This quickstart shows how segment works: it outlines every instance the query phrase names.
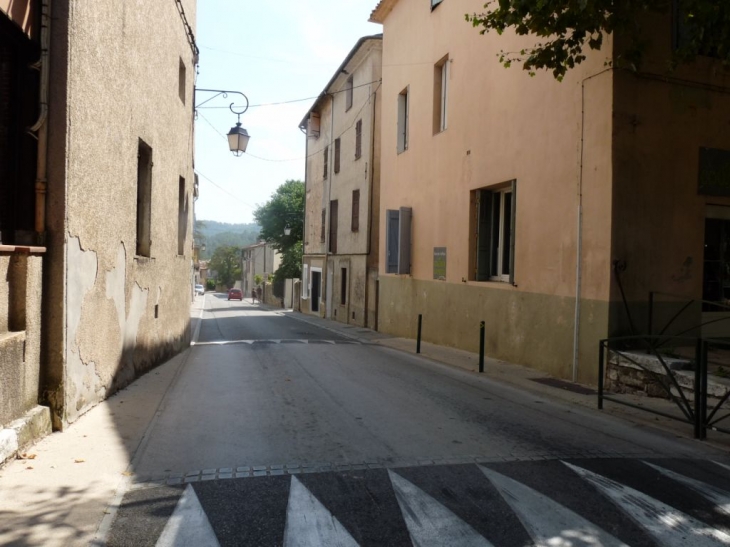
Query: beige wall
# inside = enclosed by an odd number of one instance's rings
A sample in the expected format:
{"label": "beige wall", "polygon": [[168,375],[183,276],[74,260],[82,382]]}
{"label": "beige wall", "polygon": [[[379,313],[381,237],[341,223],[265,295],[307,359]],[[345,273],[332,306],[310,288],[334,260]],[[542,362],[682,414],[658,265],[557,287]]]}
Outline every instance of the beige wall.
{"label": "beige wall", "polygon": [[[413,209],[412,281],[385,274],[385,218],[381,218],[380,274],[381,278],[380,328],[387,332],[418,307],[446,323],[462,324],[467,313],[474,321],[486,314],[488,335],[499,340],[493,355],[567,375],[573,363],[579,203],[583,206],[581,298],[592,313],[582,317],[581,341],[607,325],[607,307],[591,304],[610,299],[610,239],[612,167],[610,152],[612,125],[611,115],[612,71],[604,72],[605,53],[593,55],[559,83],[548,73],[539,73],[533,78],[519,68],[505,69],[495,59],[499,50],[516,51],[530,42],[513,36],[481,35],[465,21],[463,14],[482,10],[483,2],[466,0],[445,1],[434,10],[419,0],[399,0],[384,21],[381,211],[407,206]],[[508,182],[517,179],[515,284],[470,281],[470,191]],[[447,55],[450,60],[447,130],[434,134],[434,65]],[[397,154],[397,95],[409,87],[409,147],[404,153]],[[448,257],[446,283],[433,281],[433,247],[446,247]],[[532,328],[532,318],[547,312],[556,326],[548,344],[532,339],[546,330]],[[440,342],[458,347],[472,347],[455,330],[446,326]],[[447,309],[433,303],[431,290],[451,294]],[[425,289],[407,298],[400,293],[412,284]],[[592,351],[581,350],[581,360],[593,369]],[[483,302],[483,313],[477,313],[474,302]],[[516,317],[514,321],[500,315],[508,312]],[[537,343],[540,351],[522,347]],[[611,39],[607,40],[606,51],[611,51]]]}
{"label": "beige wall", "polygon": [[40,377],[41,303],[42,281],[42,254],[0,250],[0,429],[38,405]]}
{"label": "beige wall", "polygon": [[[48,294],[49,324],[50,377],[56,428],[74,420],[109,394],[130,382],[137,376],[187,345],[192,274],[193,98],[194,59],[175,4],[152,3],[142,12],[133,1],[103,1],[76,4],[71,13],[59,4],[54,15],[52,90],[51,147],[49,182],[49,239],[54,248],[49,283],[55,289]],[[136,257],[137,149],[140,138],[152,148],[151,257]],[[178,177],[185,177],[188,208],[184,255],[178,255]],[[186,65],[185,102],[177,96],[180,60]],[[195,1],[184,2],[189,22],[195,22]]]}
{"label": "beige wall", "polygon": [[[331,319],[363,326],[373,325],[376,303],[373,295],[374,273],[368,274],[368,267],[377,266],[379,217],[378,212],[379,184],[379,141],[375,137],[379,132],[381,59],[382,41],[376,38],[367,38],[357,44],[324,92],[312,108],[313,117],[319,117],[319,132],[318,136],[310,117],[307,140],[308,154],[306,169],[307,182],[304,263],[310,264],[310,257],[328,254],[327,269],[323,271],[323,306],[325,310],[331,309]],[[331,217],[330,201],[338,201],[337,232],[337,254],[329,254]],[[359,190],[358,229],[352,230],[353,206],[353,193]],[[359,120],[362,125],[361,156],[355,159],[356,139],[356,125]],[[353,79],[352,106],[347,109],[345,88],[350,75]],[[334,142],[338,137],[341,143],[339,172],[335,172],[335,151]],[[324,149],[329,146],[328,177],[324,177]],[[326,209],[325,228],[325,242],[321,241],[322,209]],[[344,301],[342,291],[342,268],[347,271]],[[310,301],[301,308],[311,313]],[[326,300],[331,291],[332,302],[327,306]],[[332,282],[328,292],[329,278]]]}

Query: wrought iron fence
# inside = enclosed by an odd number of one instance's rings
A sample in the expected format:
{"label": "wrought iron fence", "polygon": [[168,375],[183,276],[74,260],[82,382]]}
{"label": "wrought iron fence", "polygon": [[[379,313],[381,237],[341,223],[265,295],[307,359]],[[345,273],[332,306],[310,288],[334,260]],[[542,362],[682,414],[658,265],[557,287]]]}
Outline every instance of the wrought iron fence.
{"label": "wrought iron fence", "polygon": [[[724,406],[730,396],[730,386],[722,393],[711,394],[708,388],[708,355],[711,348],[730,349],[730,341],[722,339],[707,339],[656,334],[618,337],[600,340],[599,348],[598,408],[603,409],[604,401],[609,401],[689,424],[693,426],[695,439],[706,439],[707,429],[730,434],[730,429],[721,425],[730,415]],[[605,383],[608,364],[615,363],[618,379],[618,371],[622,365],[622,360],[646,375],[654,387],[675,405],[680,413],[672,414],[633,403],[615,395],[606,393]],[[681,372],[675,366],[679,360],[667,350],[668,346],[693,349],[693,357],[682,360],[690,370]],[[716,399],[709,408],[711,398]]]}

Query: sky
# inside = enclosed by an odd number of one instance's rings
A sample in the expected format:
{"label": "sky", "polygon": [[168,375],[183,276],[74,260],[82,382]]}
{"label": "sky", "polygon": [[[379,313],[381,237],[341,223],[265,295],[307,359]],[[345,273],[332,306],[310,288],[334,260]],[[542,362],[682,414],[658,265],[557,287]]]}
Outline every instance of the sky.
{"label": "sky", "polygon": [[[195,169],[199,176],[200,196],[195,205],[196,219],[235,223],[253,223],[253,210],[270,199],[276,188],[289,179],[304,180],[305,156],[305,138],[299,127],[300,122],[341,63],[360,37],[383,32],[380,25],[369,23],[367,19],[379,0],[283,0],[256,2],[249,0],[198,0],[195,37],[201,53],[195,87],[239,91],[248,96],[250,107],[239,119],[251,137],[245,154],[236,158],[229,150],[225,136],[236,123],[236,116],[228,109],[232,101],[238,106],[246,103],[240,96],[217,97],[199,109],[195,127]],[[212,95],[200,92],[195,100],[197,105]]]}

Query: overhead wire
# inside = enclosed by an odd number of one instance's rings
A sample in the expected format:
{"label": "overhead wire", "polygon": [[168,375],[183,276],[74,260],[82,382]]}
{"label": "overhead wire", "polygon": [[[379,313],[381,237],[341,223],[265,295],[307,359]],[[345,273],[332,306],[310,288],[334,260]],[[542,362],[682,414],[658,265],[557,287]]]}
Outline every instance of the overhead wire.
{"label": "overhead wire", "polygon": [[[382,85],[382,80],[378,80],[370,83],[378,82],[378,86],[369,93],[368,97],[364,102],[353,118],[353,122],[336,137],[332,139],[333,141],[345,135],[356,124],[360,114],[367,104],[371,101],[372,97]],[[329,145],[328,143],[326,146],[316,151],[301,157],[285,159],[275,159],[259,157],[246,151],[245,155],[263,161],[280,163],[278,162],[288,162],[305,160],[323,152]],[[218,135],[227,140],[227,136],[223,135],[201,112],[200,116]]]}
{"label": "overhead wire", "polygon": [[[249,105],[249,108],[272,106],[294,103],[317,99],[322,95],[320,95],[284,101],[276,102],[264,103]],[[355,89],[371,85],[382,81],[380,79],[372,81],[345,89],[333,92],[331,94],[341,93],[349,91],[351,89]],[[228,106],[206,106],[202,107],[198,107],[198,109],[226,109],[231,108]],[[236,106],[234,103],[234,109]]]}
{"label": "overhead wire", "polygon": [[245,202],[238,197],[227,190],[199,171],[198,169],[194,169],[195,173],[222,191],[238,201],[244,205],[255,211],[256,207],[250,204]]}

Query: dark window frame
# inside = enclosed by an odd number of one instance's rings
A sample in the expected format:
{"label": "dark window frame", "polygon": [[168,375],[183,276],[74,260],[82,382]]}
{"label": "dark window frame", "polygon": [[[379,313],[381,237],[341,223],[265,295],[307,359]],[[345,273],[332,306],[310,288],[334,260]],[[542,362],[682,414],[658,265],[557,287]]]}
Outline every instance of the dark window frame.
{"label": "dark window frame", "polygon": [[351,231],[355,232],[359,231],[359,220],[360,198],[360,191],[361,190],[357,189],[352,191],[352,203],[351,226]]}
{"label": "dark window frame", "polygon": [[337,138],[334,142],[334,173],[337,174],[341,171],[341,164],[340,160],[341,156],[341,138]]}
{"label": "dark window frame", "polygon": [[355,160],[360,159],[362,155],[362,118],[356,122],[355,131]]}

